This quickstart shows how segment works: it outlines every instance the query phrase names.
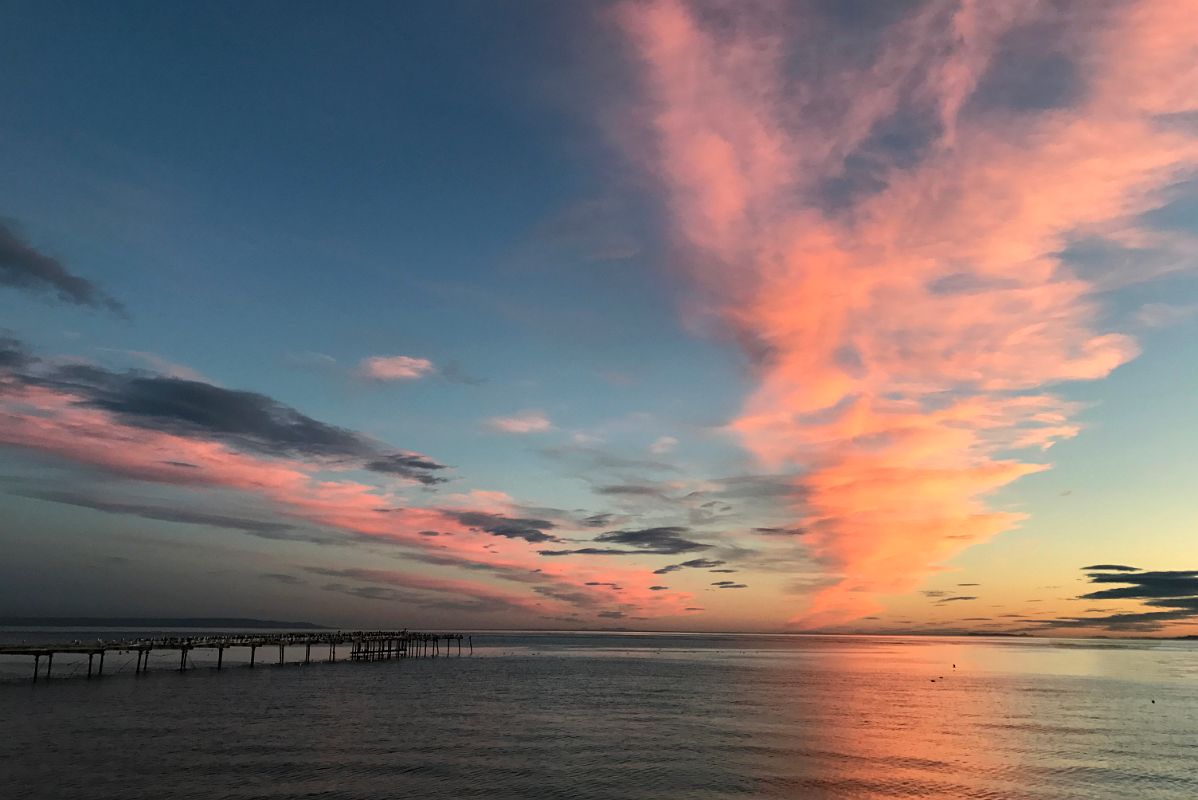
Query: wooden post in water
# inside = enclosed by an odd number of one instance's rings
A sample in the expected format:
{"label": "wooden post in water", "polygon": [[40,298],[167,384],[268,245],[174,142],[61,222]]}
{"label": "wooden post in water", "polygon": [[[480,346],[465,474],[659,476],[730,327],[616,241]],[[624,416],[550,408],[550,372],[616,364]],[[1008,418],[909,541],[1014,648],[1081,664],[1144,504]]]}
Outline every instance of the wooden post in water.
{"label": "wooden post in water", "polygon": [[255,665],[256,651],[257,645],[251,645],[251,657],[249,665],[252,669]]}
{"label": "wooden post in water", "polygon": [[469,649],[471,656],[473,653],[472,636],[468,636]]}
{"label": "wooden post in water", "polygon": [[223,655],[224,645],[218,647],[218,658],[217,669],[221,670],[223,666]]}
{"label": "wooden post in water", "polygon": [[48,661],[46,673],[45,678],[50,680],[51,674],[53,657],[54,653],[51,651],[48,655]]}
{"label": "wooden post in water", "polygon": [[35,654],[35,666],[33,678],[34,683],[36,683],[38,679],[38,675],[40,666],[40,654]]}
{"label": "wooden post in water", "polygon": [[279,646],[279,654],[278,663],[280,666],[284,664],[284,649],[285,645],[281,644]]}
{"label": "wooden post in water", "polygon": [[310,659],[311,643],[310,641],[306,643],[305,659],[304,663],[306,665],[310,664]]}
{"label": "wooden post in water", "polygon": [[88,669],[87,676],[89,679],[92,677],[93,661],[94,653],[89,653]]}
{"label": "wooden post in water", "polygon": [[107,650],[101,650],[99,654],[100,656],[97,673],[97,677],[102,676],[106,651]]}

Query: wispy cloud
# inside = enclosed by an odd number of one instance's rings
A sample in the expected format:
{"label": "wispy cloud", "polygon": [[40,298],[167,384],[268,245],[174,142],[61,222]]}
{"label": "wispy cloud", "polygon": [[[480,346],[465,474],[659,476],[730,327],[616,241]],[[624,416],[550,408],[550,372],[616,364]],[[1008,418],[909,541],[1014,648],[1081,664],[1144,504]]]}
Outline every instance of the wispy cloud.
{"label": "wispy cloud", "polygon": [[[610,604],[610,590],[585,585],[590,582],[618,583],[621,608],[653,616],[679,612],[690,598],[684,593],[648,590],[651,580],[645,570],[574,562],[545,566],[533,547],[556,539],[557,521],[518,514],[505,494],[485,491],[457,492],[442,499],[459,507],[416,506],[395,493],[393,481],[381,486],[347,477],[346,470],[365,470],[376,479],[398,474],[419,485],[434,481],[443,466],[425,456],[393,449],[357,432],[324,423],[263,395],[145,373],[116,373],[93,366],[42,361],[12,337],[0,336],[0,446],[34,451],[114,477],[162,484],[199,492],[215,489],[240,493],[266,503],[281,521],[266,521],[65,492],[43,492],[40,499],[169,522],[221,526],[258,536],[328,543],[327,530],[346,534],[343,541],[388,543],[412,559],[522,584],[533,594],[506,609],[555,613],[565,606]],[[338,591],[363,597],[405,599],[404,591],[393,586],[363,586],[341,583]],[[569,518],[569,524],[585,528],[587,523]],[[486,603],[481,593],[471,602]]]}
{"label": "wispy cloud", "polygon": [[0,285],[36,292],[49,293],[65,302],[105,309],[123,315],[126,311],[121,304],[104,293],[92,282],[73,273],[57,259],[38,250],[24,239],[13,221],[0,218]]}
{"label": "wispy cloud", "polygon": [[1140,307],[1135,316],[1135,321],[1140,325],[1147,328],[1166,328],[1186,322],[1198,315],[1198,305],[1181,305],[1161,303],[1150,303]]}
{"label": "wispy cloud", "polygon": [[1048,466],[1026,456],[1076,434],[1075,407],[1050,389],[1061,382],[1100,379],[1138,353],[1126,335],[1102,330],[1095,284],[1066,261],[1068,245],[1083,236],[1130,248],[1152,237],[1141,217],[1198,164],[1198,146],[1191,127],[1161,124],[1162,117],[1198,111],[1192,16],[1182,3],[1148,0],[1060,14],[1045,4],[920,4],[890,18],[863,47],[822,48],[819,70],[801,53],[824,37],[858,35],[814,6],[740,4],[709,15],[682,0],[625,3],[616,14],[643,71],[645,124],[653,143],[633,155],[660,177],[682,248],[679,258],[697,288],[698,308],[721,319],[755,362],[759,384],[729,428],[766,465],[800,465],[802,540],[836,582],[820,590],[794,623],[811,629],[873,613],[875,595],[913,590],[932,569],[958,552],[1018,524],[1023,515],[987,507],[987,494]]}
{"label": "wispy cloud", "polygon": [[[263,394],[220,387],[206,381],[137,371],[118,372],[87,364],[46,365],[24,354],[25,363],[12,365],[10,379],[25,387],[72,398],[73,405],[105,412],[126,425],[182,437],[205,438],[226,443],[239,450],[273,456],[301,457],[324,461],[330,466],[353,466],[427,485],[445,482],[439,473],[447,467],[421,454],[391,449],[356,432],[320,421]],[[13,354],[20,354],[19,343],[6,346]]]}
{"label": "wispy cloud", "polygon": [[1082,629],[1101,630],[1126,633],[1148,633],[1157,632],[1172,624],[1185,623],[1198,623],[1198,570],[1146,571],[1122,565],[1095,565],[1085,568],[1089,583],[1113,587],[1100,589],[1081,595],[1078,599],[1113,601],[1139,600],[1144,610],[1106,612],[1093,608],[1085,610],[1091,616],[1083,616],[1026,620],[1032,624],[1031,630]]}
{"label": "wispy cloud", "polygon": [[358,374],[366,379],[384,382],[402,381],[419,379],[435,372],[434,364],[429,359],[402,355],[388,355],[386,356],[375,356],[364,359],[359,363]]}
{"label": "wispy cloud", "polygon": [[677,438],[670,436],[661,436],[652,443],[649,448],[649,452],[655,455],[664,455],[673,451],[679,443]]}
{"label": "wispy cloud", "polygon": [[521,435],[545,432],[551,430],[553,426],[549,418],[541,411],[530,410],[511,416],[489,418],[486,423],[487,427],[498,432]]}

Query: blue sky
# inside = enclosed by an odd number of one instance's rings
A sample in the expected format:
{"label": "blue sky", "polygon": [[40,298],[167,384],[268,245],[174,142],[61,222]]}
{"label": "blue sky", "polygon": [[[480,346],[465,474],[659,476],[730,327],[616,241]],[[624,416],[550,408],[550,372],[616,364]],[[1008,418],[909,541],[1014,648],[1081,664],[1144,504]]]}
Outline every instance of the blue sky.
{"label": "blue sky", "polygon": [[[1080,624],[1091,563],[1131,564],[1148,572],[1192,569],[1195,314],[1192,95],[1184,87],[1192,51],[1151,39],[1169,11],[1144,2],[1101,13],[1033,11],[979,25],[975,39],[926,55],[966,11],[952,3],[914,3],[897,13],[849,15],[826,3],[731,9],[667,1],[624,4],[270,4],[6,4],[0,72],[0,214],[16,250],[1,251],[0,321],[20,351],[3,408],[0,614],[151,613],[304,617],[333,624],[884,630],[1009,626],[996,609],[1034,630],[1173,631],[1189,618],[1138,605],[1134,594]],[[912,481],[905,502],[829,493],[827,479],[870,468],[983,474],[1015,460],[1052,469],[962,486],[948,499]],[[1030,212],[1051,189],[1012,165],[1043,158],[1099,204]],[[171,445],[221,454],[201,480],[134,461]],[[74,301],[27,272],[47,258],[121,307]],[[257,491],[231,479],[229,458],[246,470],[294,469],[308,487]],[[1084,152],[1080,132],[1090,122],[1131,138],[1126,157]],[[1158,55],[1133,76],[1146,100],[1119,105],[1113,81],[1151,40]],[[402,357],[428,362],[419,376],[380,381],[365,374],[365,359]],[[432,460],[409,475],[372,469],[370,460],[400,452]],[[1062,53],[1037,65],[1019,60],[1048,30]],[[941,606],[952,582],[985,585],[991,594]],[[311,440],[307,421],[348,433],[334,448]],[[900,407],[932,418],[957,402],[946,420],[916,433]],[[964,101],[940,78],[955,69],[974,70]],[[234,414],[280,414],[300,413],[268,431]],[[806,322],[822,315],[843,333],[832,343]],[[924,212],[955,195],[940,231]],[[1024,152],[1012,156],[987,135],[996,129]],[[904,270],[930,288],[907,298]],[[987,330],[949,322],[976,312]],[[1132,125],[1175,131],[1134,138]],[[495,519],[547,523],[497,529]],[[717,564],[653,572],[693,559]]]}

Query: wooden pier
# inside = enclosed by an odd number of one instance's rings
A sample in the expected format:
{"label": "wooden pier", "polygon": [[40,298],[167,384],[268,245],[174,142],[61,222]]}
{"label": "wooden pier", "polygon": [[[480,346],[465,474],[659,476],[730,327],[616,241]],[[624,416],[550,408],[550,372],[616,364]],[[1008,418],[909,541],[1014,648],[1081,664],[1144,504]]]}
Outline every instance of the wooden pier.
{"label": "wooden pier", "polygon": [[[258,649],[277,650],[277,665],[284,665],[286,647],[304,647],[303,660],[294,663],[311,664],[313,647],[317,647],[317,660],[337,661],[337,647],[350,646],[349,661],[359,661],[463,655],[463,642],[467,642],[467,654],[473,654],[472,638],[460,634],[426,633],[403,630],[395,631],[312,632],[263,634],[253,633],[205,633],[197,635],[108,641],[56,643],[40,645],[18,644],[0,645],[0,655],[17,655],[32,656],[34,660],[33,681],[52,678],[54,655],[70,654],[88,656],[86,678],[102,677],[106,654],[134,654],[136,658],[134,672],[139,675],[149,671],[150,656],[156,652],[179,652],[178,671],[188,670],[191,651],[216,651],[216,670],[223,670],[225,650],[240,649],[249,651],[248,667],[253,668],[258,662]],[[44,657],[46,662],[44,673],[40,665]]]}

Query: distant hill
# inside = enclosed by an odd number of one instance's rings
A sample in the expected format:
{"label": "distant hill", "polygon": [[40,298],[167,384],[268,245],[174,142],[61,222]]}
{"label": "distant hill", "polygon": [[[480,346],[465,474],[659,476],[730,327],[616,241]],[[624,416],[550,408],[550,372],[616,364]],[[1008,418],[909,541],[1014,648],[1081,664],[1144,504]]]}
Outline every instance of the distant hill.
{"label": "distant hill", "polygon": [[322,629],[326,626],[305,622],[267,620],[248,618],[154,618],[132,617],[0,617],[0,626],[13,627],[117,628],[151,628],[167,630],[181,628],[232,629]]}

